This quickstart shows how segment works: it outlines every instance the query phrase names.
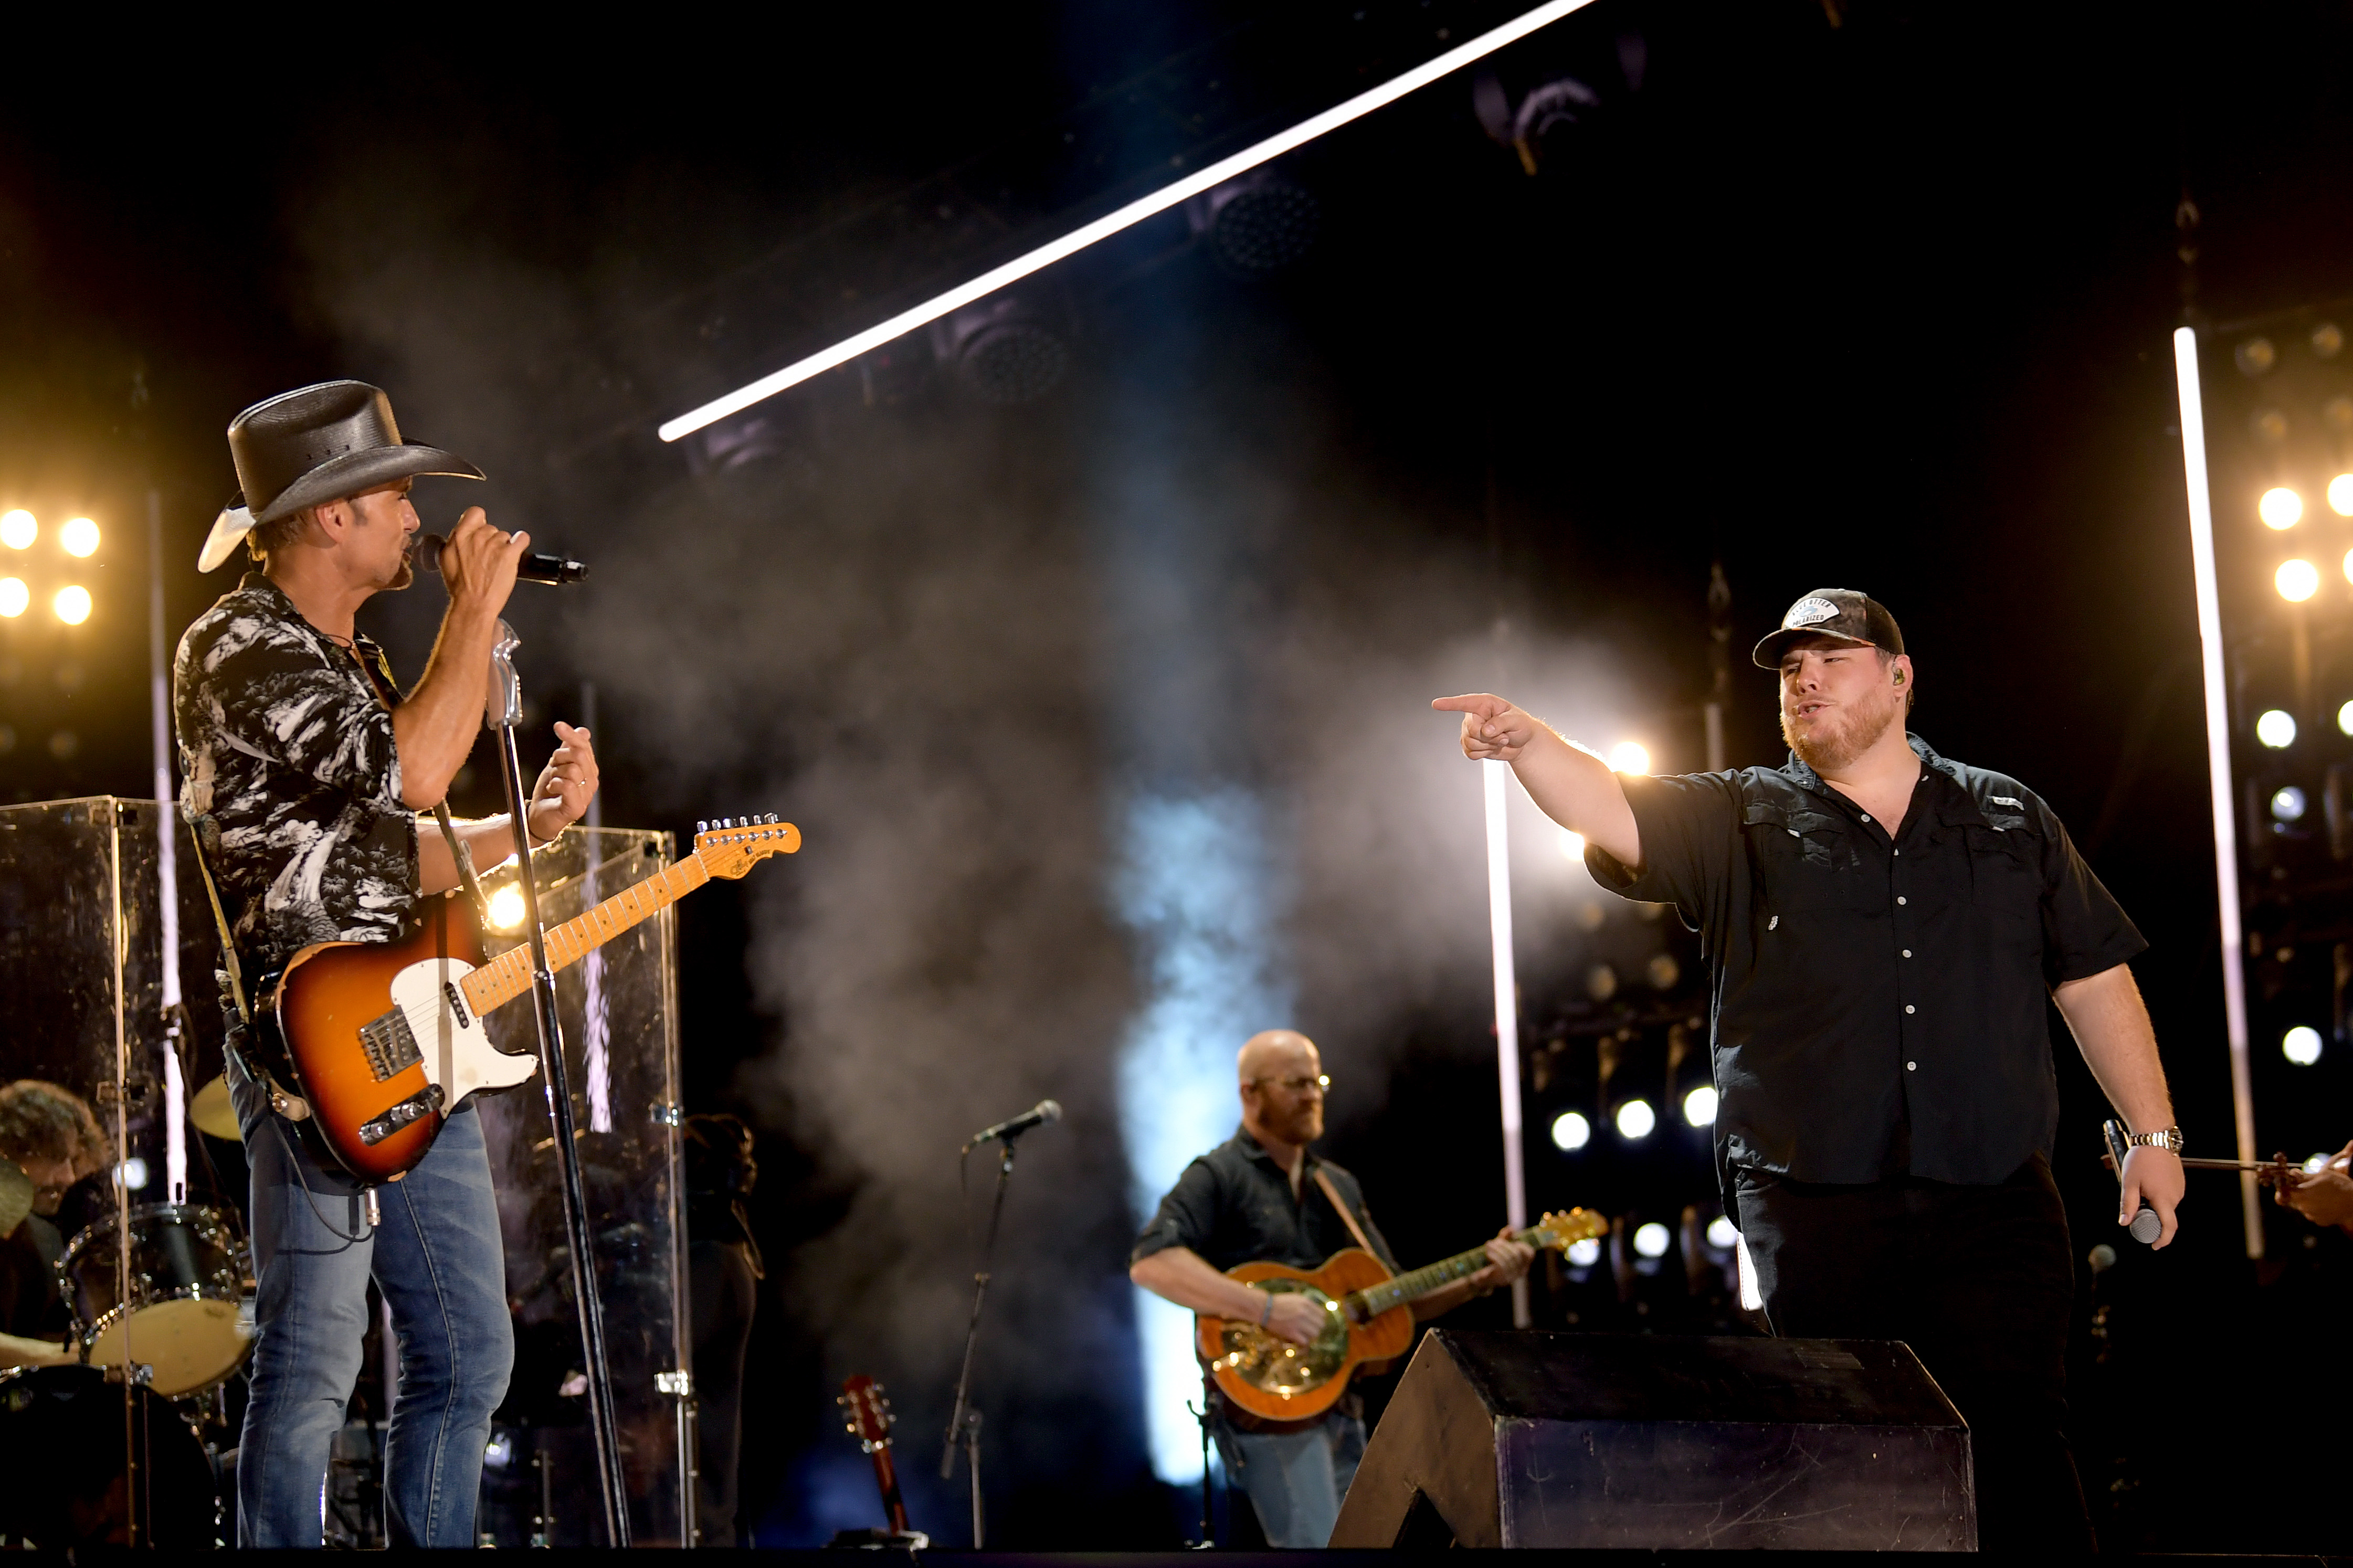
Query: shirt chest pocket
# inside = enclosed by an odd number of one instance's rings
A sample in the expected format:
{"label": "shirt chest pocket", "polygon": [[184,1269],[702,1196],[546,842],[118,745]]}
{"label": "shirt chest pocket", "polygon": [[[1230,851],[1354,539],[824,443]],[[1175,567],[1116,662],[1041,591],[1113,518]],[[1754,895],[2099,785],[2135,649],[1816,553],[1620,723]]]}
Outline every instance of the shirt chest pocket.
{"label": "shirt chest pocket", "polygon": [[2039,921],[2042,889],[2040,839],[2025,826],[2023,817],[2004,818],[1989,815],[1986,826],[1968,825],[1961,828],[1968,854],[1970,903],[1978,910],[2009,921]]}
{"label": "shirt chest pocket", "polygon": [[1754,800],[1745,805],[1743,825],[1767,909],[1776,912],[1810,910],[1867,911],[1881,909],[1886,901],[1884,887],[1868,873],[1846,822],[1830,812]]}

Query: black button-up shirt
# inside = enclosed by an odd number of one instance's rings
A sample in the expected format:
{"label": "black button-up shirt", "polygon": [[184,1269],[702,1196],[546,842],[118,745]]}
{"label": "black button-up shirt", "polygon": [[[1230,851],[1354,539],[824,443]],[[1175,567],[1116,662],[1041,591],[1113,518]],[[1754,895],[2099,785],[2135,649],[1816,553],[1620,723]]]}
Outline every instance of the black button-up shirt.
{"label": "black button-up shirt", "polygon": [[1134,1244],[1130,1264],[1175,1246],[1187,1247],[1221,1272],[1249,1261],[1267,1260],[1304,1269],[1315,1269],[1334,1254],[1357,1244],[1314,1178],[1319,1168],[1347,1204],[1383,1263],[1394,1273],[1399,1268],[1386,1240],[1366,1212],[1357,1179],[1342,1168],[1308,1153],[1296,1198],[1287,1173],[1244,1129],[1224,1144],[1190,1163]]}
{"label": "black button-up shirt", "polygon": [[1588,849],[1588,865],[1603,885],[1638,900],[1670,902],[1702,938],[1710,986],[1718,1163],[1822,1183],[1863,1184],[1901,1173],[1959,1184],[1999,1184],[2037,1150],[2049,1153],[2059,1110],[2045,1002],[2049,986],[2105,972],[2147,945],[2037,795],[2011,778],[1943,760],[1915,736],[1909,740],[1924,766],[1896,837],[1800,762],[1721,773],[1621,780],[1640,831],[1642,868],[1632,874],[1602,850]]}

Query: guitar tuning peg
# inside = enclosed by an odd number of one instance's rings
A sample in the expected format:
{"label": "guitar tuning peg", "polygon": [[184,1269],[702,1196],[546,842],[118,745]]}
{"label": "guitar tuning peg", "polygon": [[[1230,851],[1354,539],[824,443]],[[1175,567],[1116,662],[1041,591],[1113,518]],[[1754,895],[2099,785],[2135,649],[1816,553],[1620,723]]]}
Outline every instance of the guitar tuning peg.
{"label": "guitar tuning peg", "polygon": [[766,816],[767,824],[774,825],[779,821],[778,814],[775,813],[769,813]]}
{"label": "guitar tuning peg", "polygon": [[699,819],[696,824],[696,832],[698,836],[710,831],[710,822]]}

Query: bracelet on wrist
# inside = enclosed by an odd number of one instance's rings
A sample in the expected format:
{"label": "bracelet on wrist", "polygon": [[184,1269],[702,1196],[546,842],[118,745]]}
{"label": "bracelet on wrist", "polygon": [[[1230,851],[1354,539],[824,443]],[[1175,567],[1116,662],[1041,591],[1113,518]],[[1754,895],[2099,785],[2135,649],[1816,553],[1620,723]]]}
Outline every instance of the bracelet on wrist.
{"label": "bracelet on wrist", "polygon": [[1263,1329],[1268,1326],[1271,1321],[1271,1308],[1274,1300],[1274,1294],[1271,1291],[1261,1292],[1264,1297],[1259,1326]]}

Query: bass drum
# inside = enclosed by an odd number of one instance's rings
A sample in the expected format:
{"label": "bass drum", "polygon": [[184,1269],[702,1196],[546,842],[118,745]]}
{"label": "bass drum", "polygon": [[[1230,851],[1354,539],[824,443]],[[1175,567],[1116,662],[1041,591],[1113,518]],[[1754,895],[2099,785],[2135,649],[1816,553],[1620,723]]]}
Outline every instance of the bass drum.
{"label": "bass drum", "polygon": [[[35,1547],[54,1552],[131,1545],[124,1390],[93,1367],[64,1366],[0,1372],[0,1547]],[[147,1532],[138,1544],[162,1549],[210,1549],[217,1543],[221,1517],[212,1463],[199,1440],[170,1402],[142,1389],[136,1396],[144,1436],[141,1486],[146,1500]]]}
{"label": "bass drum", "polygon": [[131,1289],[126,1305],[118,1290],[119,1269],[117,1217],[111,1214],[76,1235],[58,1266],[76,1321],[84,1361],[94,1367],[117,1366],[123,1362],[126,1339],[132,1356],[153,1368],[150,1386],[158,1394],[174,1398],[207,1390],[227,1379],[244,1363],[253,1332],[245,1300],[249,1272],[244,1238],[234,1214],[200,1205],[147,1205],[131,1209]]}

